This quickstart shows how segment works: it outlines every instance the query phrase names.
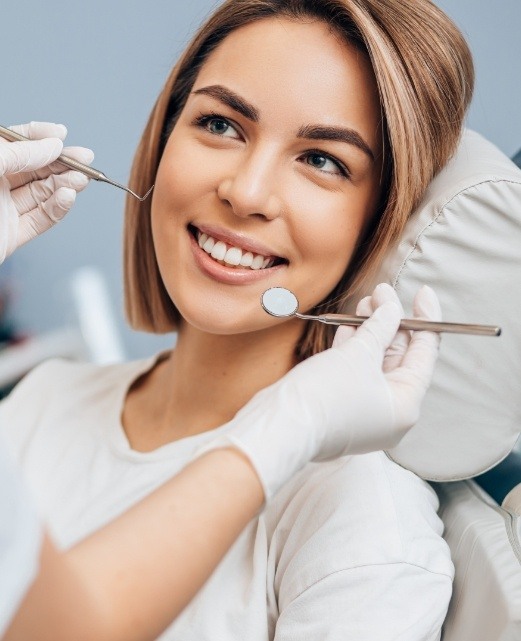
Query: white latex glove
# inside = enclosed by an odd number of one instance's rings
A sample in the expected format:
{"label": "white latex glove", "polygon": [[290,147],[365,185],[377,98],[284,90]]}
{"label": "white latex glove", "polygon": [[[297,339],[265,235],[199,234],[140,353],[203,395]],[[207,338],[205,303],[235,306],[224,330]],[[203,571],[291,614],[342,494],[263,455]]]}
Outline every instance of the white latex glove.
{"label": "white latex glove", "polygon": [[75,201],[76,193],[85,188],[89,180],[84,174],[71,170],[63,164],[53,162],[62,152],[83,163],[90,164],[94,156],[91,150],[80,147],[69,147],[63,150],[63,144],[67,131],[65,127],[58,124],[33,122],[29,124],[12,127],[13,130],[31,139],[31,141],[9,142],[0,137],[0,264],[17,248],[48,229],[64,217]]}
{"label": "white latex glove", "polygon": [[[294,473],[311,460],[324,460],[342,455],[387,449],[396,445],[418,419],[421,402],[430,382],[438,352],[439,336],[431,332],[413,332],[397,331],[403,310],[394,291],[389,285],[381,284],[375,290],[372,296],[362,300],[356,312],[361,315],[373,315],[358,328],[342,327],[337,331],[333,347],[300,363],[276,383],[256,394],[228,424],[227,431],[201,450],[198,454],[220,447],[236,447],[250,459],[263,485],[266,498],[270,498]],[[441,316],[438,300],[432,289],[424,286],[417,294],[414,304],[414,317],[438,321]]]}

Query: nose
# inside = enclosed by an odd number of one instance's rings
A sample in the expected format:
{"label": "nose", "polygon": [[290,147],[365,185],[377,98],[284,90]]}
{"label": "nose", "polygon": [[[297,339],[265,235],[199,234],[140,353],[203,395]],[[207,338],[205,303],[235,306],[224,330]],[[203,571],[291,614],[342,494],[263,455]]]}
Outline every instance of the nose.
{"label": "nose", "polygon": [[234,165],[228,169],[218,185],[217,194],[221,201],[226,202],[238,217],[261,217],[271,221],[282,213],[282,203],[278,187],[279,181],[277,177],[277,163],[273,153],[252,153],[246,158],[242,155]]}

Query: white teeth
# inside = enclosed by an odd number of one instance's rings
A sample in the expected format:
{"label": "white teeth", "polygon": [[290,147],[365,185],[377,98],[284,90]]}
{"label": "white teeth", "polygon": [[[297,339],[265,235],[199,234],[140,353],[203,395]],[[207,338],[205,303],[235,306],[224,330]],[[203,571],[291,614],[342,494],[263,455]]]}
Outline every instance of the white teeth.
{"label": "white teeth", "polygon": [[227,263],[234,266],[239,265],[241,261],[242,255],[242,250],[236,247],[232,247],[227,250],[223,260]]}
{"label": "white teeth", "polygon": [[244,267],[251,267],[252,262],[254,257],[252,253],[251,252],[247,252],[243,254],[240,261],[240,265]]}
{"label": "white teeth", "polygon": [[210,254],[215,244],[215,240],[211,237],[208,237],[203,246],[203,250],[206,252]]}
{"label": "white teeth", "polygon": [[275,258],[268,258],[262,255],[254,255],[252,252],[244,251],[237,247],[229,247],[222,241],[217,241],[209,235],[198,230],[197,233],[197,241],[199,246],[215,260],[221,264],[226,264],[230,266],[239,266],[249,268],[256,270],[268,268],[274,264]]}
{"label": "white teeth", "polygon": [[264,257],[260,255],[257,255],[253,260],[251,267],[251,269],[257,270],[262,268],[264,261]]}
{"label": "white teeth", "polygon": [[226,253],[226,245],[225,243],[221,241],[217,241],[214,246],[211,252],[212,259],[213,258],[217,260],[223,260]]}

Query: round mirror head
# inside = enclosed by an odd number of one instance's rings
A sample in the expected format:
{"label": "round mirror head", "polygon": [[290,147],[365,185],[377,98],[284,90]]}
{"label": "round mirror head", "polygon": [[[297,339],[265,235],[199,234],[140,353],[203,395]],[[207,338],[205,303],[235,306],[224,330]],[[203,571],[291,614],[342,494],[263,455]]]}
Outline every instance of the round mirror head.
{"label": "round mirror head", "polygon": [[265,291],[262,295],[261,300],[261,304],[264,310],[271,315],[277,317],[289,317],[295,315],[298,309],[298,300],[294,294],[291,291],[281,287],[274,287]]}

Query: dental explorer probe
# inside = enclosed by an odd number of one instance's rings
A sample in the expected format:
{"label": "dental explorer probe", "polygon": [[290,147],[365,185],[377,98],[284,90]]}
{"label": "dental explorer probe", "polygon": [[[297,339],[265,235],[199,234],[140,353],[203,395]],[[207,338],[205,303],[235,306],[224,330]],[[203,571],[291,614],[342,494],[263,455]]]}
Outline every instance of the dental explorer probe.
{"label": "dental explorer probe", "polygon": [[[153,189],[154,185],[148,190],[144,196],[140,196],[129,188],[107,177],[104,173],[89,166],[79,162],[65,155],[61,155],[53,162],[59,162],[74,170],[81,172],[88,177],[97,181],[101,181],[110,184],[127,192],[136,198],[140,201],[144,201],[149,196]],[[5,139],[11,142],[22,141],[30,141],[31,139],[0,125],[0,136]]]}
{"label": "dental explorer probe", "polygon": [[[281,287],[274,287],[267,290],[262,294],[261,303],[264,310],[269,314],[276,317],[297,317],[304,320],[314,320],[326,324],[360,326],[368,317],[339,314],[308,315],[298,313],[298,299],[291,291]],[[486,336],[500,336],[501,328],[496,326],[443,322],[428,321],[417,319],[402,319],[398,329],[418,331],[444,332],[462,334],[470,334]]]}

